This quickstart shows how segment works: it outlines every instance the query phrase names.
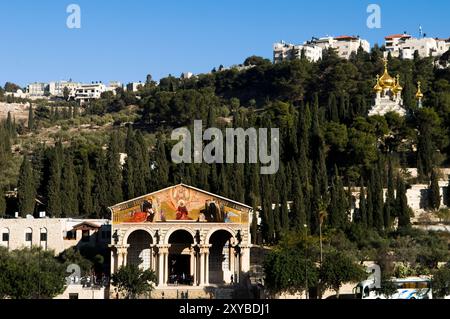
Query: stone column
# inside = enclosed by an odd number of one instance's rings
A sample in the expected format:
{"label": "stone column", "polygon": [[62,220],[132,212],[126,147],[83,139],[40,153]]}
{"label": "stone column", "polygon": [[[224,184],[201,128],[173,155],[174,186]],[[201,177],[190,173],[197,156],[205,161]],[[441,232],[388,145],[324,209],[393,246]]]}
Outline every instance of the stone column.
{"label": "stone column", "polygon": [[210,246],[206,248],[205,257],[205,285],[209,285],[209,249],[211,245],[207,245]]}
{"label": "stone column", "polygon": [[158,285],[159,287],[168,285],[167,284],[168,278],[168,266],[169,268],[168,261],[169,249],[170,245],[157,245],[158,249],[158,259],[159,263],[158,270]]}
{"label": "stone column", "polygon": [[190,250],[190,275],[192,279],[193,277],[193,285],[195,285],[195,251],[194,247],[191,247]]}
{"label": "stone column", "polygon": [[246,272],[250,271],[250,246],[244,245],[242,246],[241,247],[241,255],[240,262],[241,270],[242,272]]}
{"label": "stone column", "polygon": [[153,244],[151,244],[150,247],[150,268],[148,269],[155,271],[156,271],[155,257],[154,250],[155,245]]}
{"label": "stone column", "polygon": [[212,245],[201,245],[200,248],[200,259],[201,257],[200,266],[200,285],[209,285],[209,249]]}
{"label": "stone column", "polygon": [[164,284],[166,286],[168,282],[169,266],[168,255],[169,257],[169,249],[170,245],[167,245],[164,249]]}
{"label": "stone column", "polygon": [[158,247],[158,258],[157,256],[158,262],[158,287],[159,287],[163,286],[164,278],[164,258],[163,253],[160,247]]}
{"label": "stone column", "polygon": [[205,251],[203,247],[200,247],[200,268],[199,277],[200,275],[199,285],[202,286],[204,285],[205,273]]}

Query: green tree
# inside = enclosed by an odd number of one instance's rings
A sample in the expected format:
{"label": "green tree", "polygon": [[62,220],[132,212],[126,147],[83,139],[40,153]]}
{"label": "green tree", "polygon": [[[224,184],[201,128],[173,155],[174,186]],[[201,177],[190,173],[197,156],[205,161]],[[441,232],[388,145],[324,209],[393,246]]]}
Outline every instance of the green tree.
{"label": "green tree", "polygon": [[4,191],[2,187],[0,187],[0,218],[3,218],[5,216],[6,212],[6,201]]}
{"label": "green tree", "polygon": [[70,153],[65,156],[64,165],[62,169],[61,186],[61,208],[62,216],[67,217],[73,217],[79,215],[78,190],[78,181],[74,166],[73,159],[72,155]]}
{"label": "green tree", "polygon": [[119,268],[119,270],[111,276],[113,286],[117,287],[119,291],[125,294],[127,299],[135,299],[144,294],[149,293],[154,289],[154,284],[157,279],[155,273],[151,270],[141,270],[138,266],[134,265],[127,265],[127,266]]}
{"label": "green tree", "polygon": [[18,183],[18,192],[17,194],[18,208],[20,215],[24,217],[28,214],[34,215],[35,200],[36,192],[35,182],[32,169],[31,164],[27,156],[24,156],[20,169]]}
{"label": "green tree", "polygon": [[319,276],[321,284],[323,288],[333,289],[336,293],[336,298],[339,299],[339,294],[341,286],[345,283],[357,282],[367,277],[367,275],[364,268],[343,252],[328,252],[325,256],[323,263],[320,269]]}
{"label": "green tree", "polygon": [[50,153],[49,165],[50,165],[49,169],[50,173],[49,180],[47,188],[47,208],[49,213],[54,217],[60,217],[62,212],[61,199],[61,156],[56,148]]}
{"label": "green tree", "polygon": [[311,287],[317,286],[319,273],[314,261],[305,257],[305,250],[291,247],[282,247],[282,248],[271,251],[266,257],[264,261],[265,285],[272,294],[283,293],[283,292],[294,293],[302,292]]}
{"label": "green tree", "polygon": [[28,117],[28,128],[29,130],[33,130],[34,128],[34,115],[32,105],[30,102]]}
{"label": "green tree", "polygon": [[83,155],[82,159],[81,176],[79,180],[79,211],[81,216],[89,216],[93,213],[92,182],[93,178],[91,170],[89,165],[89,161],[87,155]]}
{"label": "green tree", "polygon": [[441,199],[439,183],[439,179],[438,174],[436,169],[433,169],[431,173],[431,179],[428,191],[429,201],[429,208],[433,209],[434,210],[438,210],[440,207]]}
{"label": "green tree", "polygon": [[396,205],[396,208],[398,216],[398,228],[409,228],[411,224],[410,220],[411,216],[411,210],[407,202],[406,191],[406,187],[404,181],[399,175],[397,178]]}
{"label": "green tree", "polygon": [[432,282],[433,286],[433,296],[440,298],[443,298],[450,295],[450,268],[447,267],[443,267],[438,270],[434,273]]}
{"label": "green tree", "polygon": [[3,248],[0,248],[0,299],[6,298],[17,299],[50,299],[63,292],[65,285],[66,269],[63,264],[59,263],[53,255],[53,251],[44,251],[40,248],[17,250],[10,252]]}
{"label": "green tree", "polygon": [[[107,191],[108,201],[109,205],[113,205],[122,202],[123,198],[122,187],[121,188],[122,180],[122,168],[120,162],[120,153],[119,136],[117,132],[111,134],[108,146],[106,157],[106,171],[109,173],[106,175]],[[147,166],[147,172],[148,170],[148,163]],[[146,174],[143,171],[142,174]]]}

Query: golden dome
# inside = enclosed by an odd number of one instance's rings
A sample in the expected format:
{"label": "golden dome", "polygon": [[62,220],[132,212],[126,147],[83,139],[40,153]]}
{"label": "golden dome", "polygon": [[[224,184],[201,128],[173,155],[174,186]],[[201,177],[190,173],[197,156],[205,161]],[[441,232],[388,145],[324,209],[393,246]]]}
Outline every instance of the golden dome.
{"label": "golden dome", "polygon": [[401,93],[403,91],[403,87],[400,84],[400,77],[401,76],[397,75],[394,87],[393,88],[393,92],[396,94]]}
{"label": "golden dome", "polygon": [[377,73],[376,84],[373,89],[376,92],[380,92],[384,89],[383,88],[380,84],[380,77]]}
{"label": "golden dome", "polygon": [[384,73],[380,79],[380,83],[384,90],[385,89],[391,89],[394,87],[395,83],[395,82],[394,78],[391,77],[388,72],[388,63],[387,59],[384,59],[384,64],[385,68]]}
{"label": "golden dome", "polygon": [[418,86],[418,90],[416,94],[416,99],[421,100],[424,96],[424,95],[421,91],[421,83],[422,82],[418,81],[417,86]]}

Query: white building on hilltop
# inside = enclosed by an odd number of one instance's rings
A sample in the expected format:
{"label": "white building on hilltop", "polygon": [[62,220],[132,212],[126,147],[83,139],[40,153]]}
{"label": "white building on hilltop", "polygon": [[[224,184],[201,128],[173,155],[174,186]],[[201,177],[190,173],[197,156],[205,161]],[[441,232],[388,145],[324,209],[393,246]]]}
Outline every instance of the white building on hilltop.
{"label": "white building on hilltop", "polygon": [[106,92],[106,87],[104,84],[100,83],[94,83],[92,84],[84,84],[76,88],[75,95],[74,99],[80,103],[81,104],[83,104],[91,100],[100,98],[102,93]]}
{"label": "white building on hilltop", "polygon": [[315,62],[319,61],[322,57],[322,48],[318,46],[311,44],[306,43],[302,45],[297,45],[286,43],[282,41],[274,44],[273,49],[274,58],[274,63],[279,63],[286,60],[301,59],[302,55],[311,62]]}
{"label": "white building on hilltop", "polygon": [[332,37],[314,38],[309,42],[320,47],[323,49],[327,49],[331,48],[336,50],[339,57],[346,59],[349,59],[353,53],[357,53],[361,47],[366,53],[370,52],[370,43],[366,40],[362,39],[358,36],[339,36],[337,37]]}
{"label": "white building on hilltop", "polygon": [[405,33],[403,34],[397,34],[386,36],[385,39],[386,54],[390,53],[391,56],[409,60],[413,59],[416,51],[421,58],[432,57],[439,57],[450,49],[450,39],[442,39],[425,37],[421,38],[415,38]]}
{"label": "white building on hilltop", "polygon": [[44,97],[46,92],[48,91],[48,85],[47,83],[36,82],[28,84],[27,89],[27,94],[31,97]]}
{"label": "white building on hilltop", "polygon": [[64,95],[64,89],[67,88],[69,92],[69,96],[74,96],[76,90],[80,85],[81,87],[81,83],[69,81],[58,81],[54,82],[50,82],[49,85],[49,92],[51,96],[59,97],[63,97]]}

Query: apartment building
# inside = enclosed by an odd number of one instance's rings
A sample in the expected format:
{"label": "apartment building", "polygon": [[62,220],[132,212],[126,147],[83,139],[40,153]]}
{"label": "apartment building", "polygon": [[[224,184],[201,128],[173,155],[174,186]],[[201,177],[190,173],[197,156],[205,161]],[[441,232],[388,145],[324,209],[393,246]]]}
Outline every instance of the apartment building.
{"label": "apartment building", "polygon": [[74,99],[80,103],[81,104],[83,104],[93,99],[98,99],[100,98],[102,93],[106,92],[107,90],[105,85],[101,83],[94,83],[92,84],[83,84],[80,86],[76,88],[75,93]]}
{"label": "apartment building", "polygon": [[273,49],[273,57],[274,63],[280,63],[286,60],[300,59],[302,55],[311,62],[315,62],[319,61],[322,57],[322,48],[315,45],[306,43],[302,45],[297,45],[286,43],[284,41],[274,44]]}
{"label": "apartment building", "polygon": [[444,39],[425,37],[419,38],[415,38],[405,33],[403,34],[397,34],[386,36],[385,39],[386,54],[392,54],[390,56],[412,60],[416,51],[421,58],[430,57],[439,57],[450,49],[450,39]]}
{"label": "apartment building", "polygon": [[81,83],[69,81],[58,81],[54,82],[50,82],[49,85],[49,92],[51,96],[59,97],[63,97],[64,95],[64,90],[66,87],[69,91],[69,96],[74,96],[76,90],[80,85],[81,87]]}
{"label": "apartment building", "polygon": [[144,87],[145,85],[145,83],[139,82],[130,82],[132,83],[128,83],[126,87],[128,89],[126,90],[132,92],[136,92],[138,91],[140,87]]}
{"label": "apartment building", "polygon": [[335,49],[339,57],[346,59],[349,59],[352,54],[358,52],[359,48],[362,48],[366,52],[370,52],[370,43],[366,40],[362,39],[357,36],[345,36],[331,37],[313,38],[310,42],[322,48],[323,49],[327,49],[331,48]]}
{"label": "apartment building", "polygon": [[28,84],[27,88],[27,92],[28,96],[33,97],[41,97],[45,96],[46,92],[48,92],[48,85],[47,83],[36,82]]}

